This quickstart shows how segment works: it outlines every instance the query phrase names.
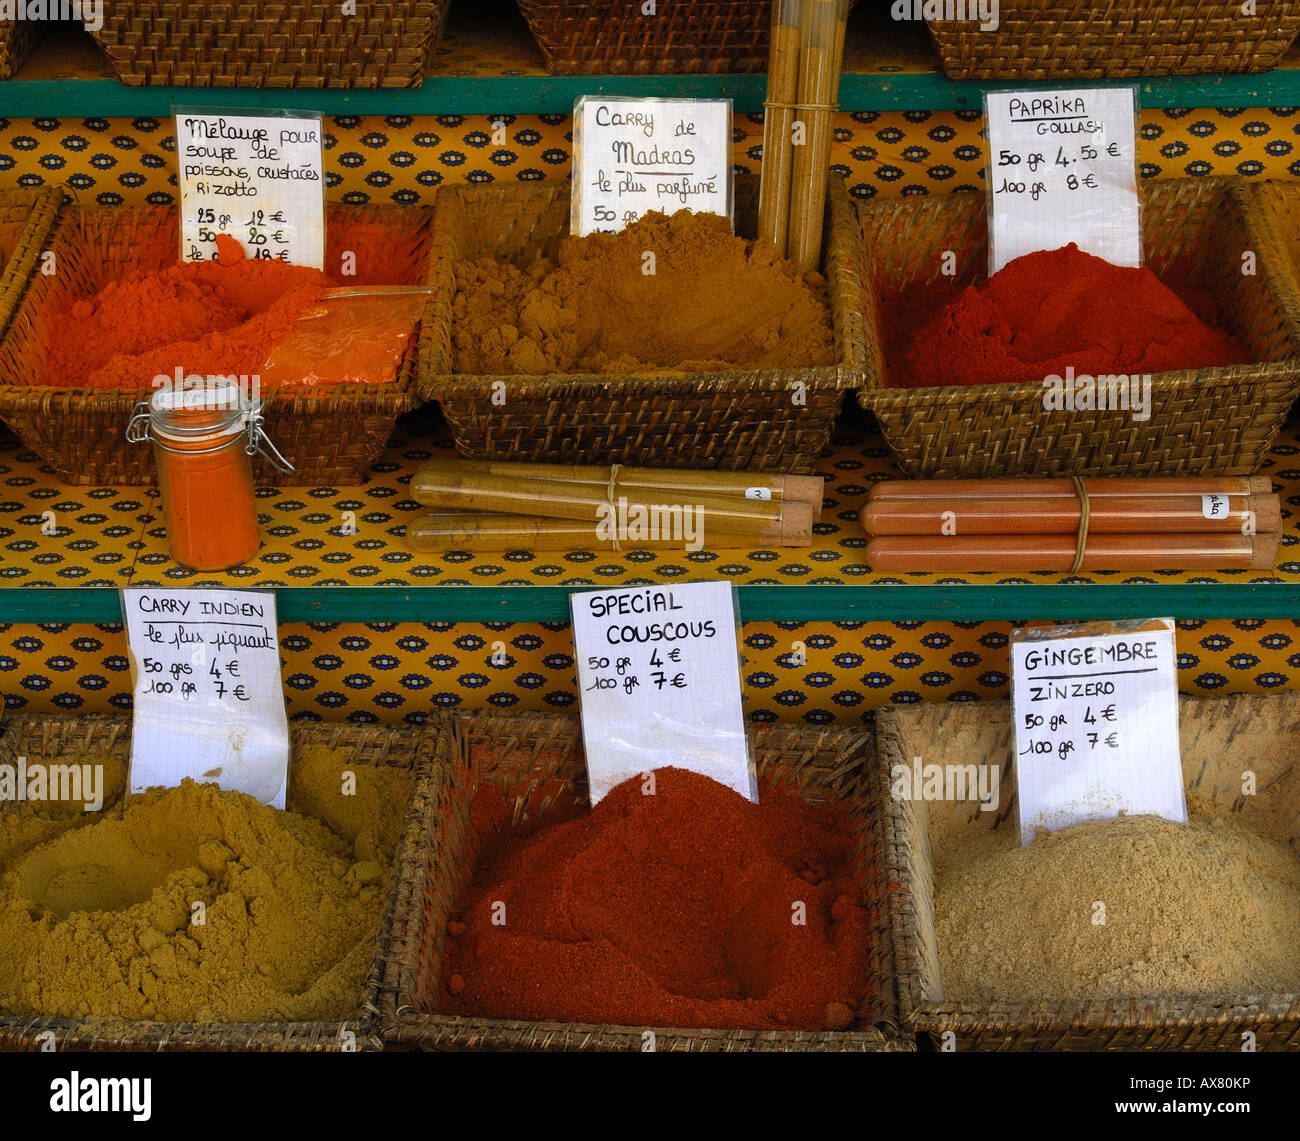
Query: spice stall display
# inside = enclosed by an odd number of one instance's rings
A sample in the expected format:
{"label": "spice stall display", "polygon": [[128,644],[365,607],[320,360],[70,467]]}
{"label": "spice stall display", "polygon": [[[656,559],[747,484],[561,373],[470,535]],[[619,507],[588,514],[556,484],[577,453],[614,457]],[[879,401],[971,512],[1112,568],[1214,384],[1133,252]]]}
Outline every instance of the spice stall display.
{"label": "spice stall display", "polygon": [[[255,378],[266,399],[266,433],[296,468],[296,483],[357,483],[387,442],[399,414],[416,407],[414,336],[398,368],[336,384],[264,369],[272,349],[295,333],[322,294],[337,286],[359,289],[381,285],[417,286],[426,283],[431,217],[426,209],[334,206],[327,209],[326,265],[356,270],[334,276],[277,262],[247,259],[229,238],[221,262],[178,264],[179,234],[175,211],[164,208],[122,210],[67,206],[48,245],[60,272],[36,277],[0,349],[0,418],[70,484],[151,483],[154,467],[148,450],[125,444],[127,428],[138,403],[160,385],[154,380],[236,376],[247,389]],[[257,478],[283,482],[287,476],[268,463],[258,463]],[[361,361],[377,360],[368,349]]]}
{"label": "spice stall display", "polygon": [[441,36],[448,9],[448,0],[384,0],[351,8],[318,0],[289,0],[250,7],[235,0],[115,0],[105,4],[102,25],[94,31],[123,83],[226,87],[292,87],[401,88],[421,85],[430,56]]}
{"label": "spice stall display", "polygon": [[[749,179],[737,179],[735,238],[722,218],[648,217],[618,234],[566,238],[570,208],[568,188],[549,186],[449,187],[440,193],[435,211],[433,279],[440,303],[437,318],[422,323],[419,390],[425,400],[436,401],[454,432],[459,452],[468,458],[561,463],[604,463],[806,472],[826,444],[845,392],[860,380],[863,357],[862,319],[855,263],[850,254],[851,207],[841,185],[831,184],[822,273],[805,279],[770,249],[743,237],[756,227],[757,189]],[[642,272],[645,250],[656,253],[655,273]]]}
{"label": "spice stall display", "polygon": [[[589,812],[578,722],[558,717],[477,715],[455,718],[455,760],[430,790],[420,829],[421,847],[401,867],[383,1019],[389,1041],[428,1048],[641,1049],[645,1025],[655,1025],[655,1050],[728,1049],[906,1050],[911,1045],[895,1036],[888,933],[881,925],[879,819],[866,738],[858,732],[772,727],[755,733],[755,758],[769,812],[702,778],[668,768],[655,774],[654,805],[642,805],[640,781],[616,791]],[[493,938],[489,905],[505,893],[506,938]],[[634,862],[645,882],[633,893],[622,891]],[[791,924],[791,907],[802,900],[809,917],[805,926]],[[703,923],[692,908],[710,903],[719,911]],[[623,925],[612,949],[597,931]],[[570,943],[569,924],[588,932],[590,942]],[[495,873],[502,877],[492,901],[482,894]],[[719,851],[733,851],[738,859],[718,862]],[[527,983],[533,969],[539,976],[539,992]]]}
{"label": "spice stall display", "polygon": [[[1063,476],[1254,474],[1300,390],[1300,358],[1289,319],[1300,303],[1256,196],[1223,178],[1159,181],[1146,190],[1142,219],[1146,263],[1156,278],[1176,280],[1232,343],[1203,332],[1205,360],[1233,360],[1233,342],[1250,363],[1144,372],[1123,356],[1126,325],[1148,322],[1148,311],[1110,314],[1114,325],[1077,329],[1068,318],[1044,323],[1038,313],[1038,288],[1010,295],[1027,329],[1038,319],[1045,335],[1039,363],[1064,360],[1082,347],[1114,349],[1111,374],[1150,376],[1149,405],[1141,419],[1096,398],[1048,406],[1044,382],[1050,367],[1034,381],[987,383],[997,365],[971,375],[984,383],[955,384],[945,361],[916,345],[914,363],[942,371],[915,376],[901,360],[890,319],[900,299],[927,295],[930,314],[983,278],[988,253],[984,200],[962,195],[866,205],[859,208],[863,301],[869,345],[865,383],[858,402],[874,414],[904,473],[935,478],[1028,475]],[[1107,299],[1077,295],[1078,277],[1056,281],[1052,294],[1074,299],[1096,321]],[[990,291],[991,283],[956,302],[975,313]],[[1243,251],[1256,254],[1255,273],[1243,273]],[[972,369],[969,358],[951,367]],[[977,315],[972,330],[981,342]]]}
{"label": "spice stall display", "polygon": [[[891,796],[887,804],[886,841],[896,942],[902,1016],[907,1027],[936,1041],[951,1031],[962,1049],[1183,1049],[1240,1051],[1247,1031],[1260,1050],[1294,1048],[1300,1016],[1296,995],[1300,988],[1300,860],[1295,853],[1298,798],[1294,772],[1300,753],[1300,704],[1293,695],[1181,700],[1180,731],[1189,820],[1184,825],[1146,815],[1087,821],[1017,844],[1012,726],[1005,706],[995,703],[882,710],[877,733],[882,780],[923,751],[928,764],[996,765],[1001,783],[995,812],[974,801]],[[1243,795],[1243,772],[1253,774],[1252,795]],[[1104,923],[1095,921],[1096,900],[1105,904]]]}
{"label": "spice stall display", "polygon": [[[131,741],[130,720],[120,716],[69,715],[61,718],[18,717],[4,725],[0,755],[12,771],[28,773],[64,765],[87,774],[82,799],[100,765],[99,810],[83,814],[81,801],[47,806],[35,799],[0,807],[0,1045],[34,1046],[51,1030],[62,1047],[125,1049],[338,1050],[350,1034],[360,1049],[378,1045],[374,1023],[392,880],[407,811],[444,757],[447,739],[437,732],[346,726],[300,726],[293,729],[288,812],[261,806],[250,797],[192,781],[121,800]],[[195,900],[203,904],[202,922],[195,921]]]}
{"label": "spice stall display", "polygon": [[[1300,32],[1300,10],[1286,0],[1259,0],[1258,6],[1211,0],[1166,0],[1156,5],[1143,0],[1111,0],[1103,5],[1074,3],[1070,0],[1000,0],[995,4],[971,2],[965,6],[976,18],[956,19],[924,11],[945,74],[952,79],[1009,80],[1063,80],[1267,71],[1275,67]],[[916,0],[904,0],[905,8],[928,9]]]}

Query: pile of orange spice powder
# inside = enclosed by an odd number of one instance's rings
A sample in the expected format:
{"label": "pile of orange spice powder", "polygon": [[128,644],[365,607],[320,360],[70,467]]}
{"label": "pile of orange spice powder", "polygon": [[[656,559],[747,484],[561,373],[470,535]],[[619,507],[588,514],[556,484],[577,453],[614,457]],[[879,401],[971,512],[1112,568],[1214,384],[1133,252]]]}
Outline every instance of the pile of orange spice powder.
{"label": "pile of orange spice powder", "polygon": [[481,841],[479,873],[449,926],[438,1006],[443,1012],[494,1018],[637,1025],[782,1030],[846,1030],[871,1021],[866,1005],[869,915],[853,875],[854,843],[851,826],[843,809],[810,805],[776,788],[764,787],[758,805],[704,776],[674,768],[656,769],[652,796],[642,777],[623,783],[589,811],[520,837],[509,834],[510,802],[490,788],[475,798],[471,819]]}
{"label": "pile of orange spice powder", "polygon": [[71,300],[54,321],[61,334],[53,340],[39,384],[52,386],[138,389],[152,385],[155,375],[172,377],[178,365],[186,375],[257,375],[272,346],[292,332],[300,316],[332,282],[322,271],[270,260],[248,259],[238,241],[223,234],[218,236],[218,260],[176,264],[157,272],[134,271],[106,284],[96,295]]}

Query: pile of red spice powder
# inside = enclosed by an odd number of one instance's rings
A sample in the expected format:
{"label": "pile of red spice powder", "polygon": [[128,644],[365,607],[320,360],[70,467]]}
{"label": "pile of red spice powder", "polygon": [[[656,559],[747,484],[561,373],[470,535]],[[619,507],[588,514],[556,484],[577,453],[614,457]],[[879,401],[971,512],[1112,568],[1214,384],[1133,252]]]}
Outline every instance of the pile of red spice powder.
{"label": "pile of red spice powder", "polygon": [[1049,375],[1065,376],[1068,367],[1077,375],[1142,374],[1245,363],[1247,356],[1229,335],[1206,324],[1179,295],[1160,281],[1148,267],[1120,267],[1082,251],[1073,243],[1059,249],[1032,253],[1013,260],[985,281],[965,289],[955,298],[941,286],[923,286],[908,292],[885,308],[890,334],[886,350],[893,385],[901,387],[1024,382],[1040,382]]}
{"label": "pile of red spice powder", "polygon": [[108,283],[95,296],[71,300],[53,319],[56,330],[39,384],[57,386],[137,389],[152,386],[155,375],[173,376],[178,365],[185,375],[257,375],[272,346],[293,330],[300,315],[333,283],[322,271],[271,260],[247,259],[239,243],[224,233],[217,238],[219,260],[176,264],[158,272],[135,271]]}
{"label": "pile of red spice powder", "polygon": [[443,1012],[498,1018],[659,1026],[807,1030],[845,1030],[866,1019],[868,916],[852,874],[854,839],[843,809],[811,806],[777,788],[765,787],[758,805],[706,777],[676,768],[656,769],[653,795],[645,795],[641,777],[616,787],[589,812],[541,828],[535,835],[513,836],[509,829],[510,804],[495,788],[476,796],[471,819],[483,843],[480,871],[449,928],[439,1007]]}

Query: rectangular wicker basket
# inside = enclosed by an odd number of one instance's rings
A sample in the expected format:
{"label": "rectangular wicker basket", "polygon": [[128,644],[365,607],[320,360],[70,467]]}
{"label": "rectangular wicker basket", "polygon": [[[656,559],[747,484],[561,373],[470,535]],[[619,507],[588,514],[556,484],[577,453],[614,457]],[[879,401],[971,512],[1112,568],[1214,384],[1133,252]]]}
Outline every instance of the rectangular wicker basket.
{"label": "rectangular wicker basket", "polygon": [[[371,1050],[380,1048],[377,1019],[379,992],[389,946],[396,867],[395,863],[372,962],[354,1012],[334,1022],[172,1023],[86,1017],[74,1019],[0,1014],[0,1049],[48,1049],[51,1033],[57,1050],[175,1050],[308,1051]],[[347,755],[349,765],[394,767],[410,771],[413,783],[403,819],[402,842],[413,833],[415,805],[428,802],[427,790],[435,773],[447,767],[451,738],[445,726],[434,730],[372,726],[295,724],[290,727],[291,750],[324,745]],[[131,719],[121,714],[19,715],[6,722],[0,735],[0,761],[13,765],[17,756],[68,764],[113,762],[124,767],[130,756]]]}
{"label": "rectangular wicker basket", "polygon": [[[55,328],[57,313],[70,298],[95,293],[107,282],[136,269],[155,272],[179,261],[177,212],[169,208],[107,208],[74,206],[66,208],[50,243],[59,273],[37,276],[0,348],[0,416],[23,442],[53,466],[63,481],[73,484],[151,484],[155,476],[151,447],[128,444],[124,436],[135,405],[149,394],[147,383],[137,391],[37,384]],[[390,438],[398,416],[421,403],[415,392],[415,339],[395,382],[295,388],[283,395],[266,392],[266,432],[298,471],[284,476],[262,460],[255,464],[255,477],[266,483],[301,485],[360,484]],[[341,265],[336,233],[353,222],[371,232],[381,249],[368,259],[377,269],[338,279],[357,284],[428,284],[432,209],[417,207],[354,207],[328,207],[326,267]]]}
{"label": "rectangular wicker basket", "polygon": [[237,86],[288,88],[407,88],[421,85],[429,59],[443,31],[448,0],[366,0],[347,13],[344,4],[317,0],[274,0],[251,4],[244,0],[111,0],[105,6],[103,27],[94,34],[108,55],[122,82],[128,85]]}
{"label": "rectangular wicker basket", "polygon": [[772,0],[661,0],[652,16],[643,13],[641,3],[613,0],[519,0],[519,7],[553,74],[565,75],[747,73],[767,70]]}
{"label": "rectangular wicker basket", "polygon": [[[470,805],[480,789],[509,789],[516,802],[541,815],[558,806],[586,802],[586,777],[579,724],[576,719],[532,714],[473,714],[454,717],[453,763],[422,790],[420,834],[411,837],[398,878],[389,967],[381,1003],[385,1042],[429,1049],[642,1050],[644,1027],[555,1023],[453,1016],[438,1013],[433,981],[440,973],[449,916],[475,872],[476,839],[469,822]],[[879,813],[869,735],[853,730],[774,726],[755,733],[755,752],[759,774],[773,776],[810,803],[845,802],[854,819],[864,896],[873,910],[872,961],[863,964],[873,1011],[870,1027],[846,1032],[782,1032],[653,1027],[656,1050],[849,1050],[874,1052],[911,1050],[911,1042],[897,1036],[895,984],[888,967],[890,940],[873,907],[885,887],[879,855]]]}
{"label": "rectangular wicker basket", "polygon": [[[713,469],[809,472],[827,445],[845,392],[860,383],[865,355],[860,286],[851,252],[853,213],[841,179],[830,179],[826,246],[822,266],[829,283],[836,361],[835,365],[705,373],[493,376],[457,374],[451,332],[456,262],[487,255],[525,265],[540,252],[551,251],[568,232],[569,192],[567,184],[446,187],[437,196],[434,226],[434,285],[440,300],[436,320],[426,320],[420,333],[419,392],[423,399],[438,402],[454,433],[457,448],[464,457],[574,463],[619,463]],[[753,178],[736,179],[736,234],[753,237],[756,223],[757,185]],[[797,391],[805,398],[801,405],[791,398]],[[505,404],[496,396],[504,382]]]}
{"label": "rectangular wicker basket", "polygon": [[1260,72],[1274,69],[1300,30],[1300,8],[1289,0],[1258,0],[1254,15],[1243,14],[1239,0],[1109,0],[1084,4],[1074,0],[1000,0],[996,28],[983,28],[978,19],[926,21],[949,79],[1006,80],[1041,80],[1164,76],[1227,72]]}
{"label": "rectangular wicker basket", "polygon": [[[905,474],[933,478],[1029,475],[1138,475],[1251,474],[1258,470],[1300,388],[1300,344],[1287,316],[1296,310],[1295,287],[1269,240],[1259,203],[1227,178],[1160,180],[1147,185],[1142,218],[1146,262],[1158,276],[1174,269],[1215,298],[1223,324],[1250,352],[1254,364],[1153,374],[1149,420],[1135,421],[1127,410],[1048,411],[1041,383],[890,387],[880,304],[918,285],[949,281],[961,287],[985,279],[987,260],[986,206],[983,196],[960,194],[859,205],[861,265],[868,348],[865,386],[858,392],[859,403],[873,413]],[[942,277],[948,251],[956,255],[957,277]],[[1243,273],[1243,253],[1256,253],[1256,273]]]}
{"label": "rectangular wicker basket", "polygon": [[[1300,1050],[1300,994],[1116,996],[1102,1001],[966,1002],[942,989],[934,916],[935,871],[931,844],[942,831],[973,827],[1015,828],[1012,727],[1009,704],[991,702],[956,705],[932,704],[882,709],[878,714],[877,739],[881,777],[888,781],[892,766],[923,756],[926,763],[998,763],[1002,770],[999,812],[987,814],[964,803],[888,799],[886,807],[886,873],[891,884],[890,909],[903,1024],[937,1046],[947,1040],[957,1050],[1242,1050],[1245,1033],[1253,1033],[1257,1050]],[[1287,829],[1293,847],[1300,842],[1300,694],[1181,699],[1180,720],[1183,771],[1188,792]],[[1243,768],[1256,772],[1258,794],[1244,799],[1240,794]]]}
{"label": "rectangular wicker basket", "polygon": [[0,336],[6,330],[18,311],[23,297],[39,265],[42,253],[48,248],[50,235],[57,221],[63,198],[63,188],[55,186],[38,189],[0,189]]}

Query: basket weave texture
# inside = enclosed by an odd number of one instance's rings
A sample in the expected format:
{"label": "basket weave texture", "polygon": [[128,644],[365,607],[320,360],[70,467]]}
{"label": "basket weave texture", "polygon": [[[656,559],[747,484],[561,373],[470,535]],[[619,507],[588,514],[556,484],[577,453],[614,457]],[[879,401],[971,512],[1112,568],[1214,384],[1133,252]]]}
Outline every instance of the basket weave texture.
{"label": "basket weave texture", "polygon": [[858,731],[775,726],[756,732],[754,746],[759,777],[769,774],[811,803],[842,800],[850,810],[857,839],[863,892],[873,916],[872,960],[865,965],[872,1025],[853,1032],[783,1032],[574,1024],[452,1016],[437,1013],[436,979],[440,977],[446,924],[474,875],[478,842],[469,822],[470,805],[479,790],[507,789],[519,808],[539,816],[556,807],[586,801],[585,765],[577,720],[530,714],[456,715],[454,763],[421,792],[417,835],[408,836],[398,874],[390,956],[381,1004],[384,1041],[429,1049],[644,1050],[646,1029],[654,1031],[654,1050],[808,1050],[907,1051],[912,1044],[898,1036],[894,981],[889,971],[890,941],[874,910],[884,888],[878,858],[879,818],[869,737]]}
{"label": "basket weave texture", "polygon": [[659,0],[652,15],[642,13],[642,4],[615,0],[519,0],[519,7],[551,70],[555,74],[682,74],[762,72],[767,69],[772,0]]}
{"label": "basket weave texture", "polygon": [[[70,298],[96,293],[104,284],[135,269],[156,272],[178,262],[179,236],[175,211],[168,208],[115,208],[66,207],[50,243],[59,273],[36,277],[0,349],[0,417],[25,444],[52,465],[65,483],[83,485],[153,483],[154,463],[151,447],[126,443],[125,433],[136,403],[149,395],[151,378],[144,378],[138,391],[34,384],[41,375],[48,347],[58,334],[57,315]],[[284,389],[279,393],[264,391],[266,433],[298,470],[290,476],[278,472],[263,460],[254,462],[255,476],[264,483],[304,485],[359,484],[387,444],[399,415],[419,405],[415,384],[415,337],[393,382]],[[382,231],[396,269],[384,284],[427,284],[431,210],[426,208],[329,206],[326,226],[336,230],[353,222]],[[327,240],[326,267],[340,265],[340,254]],[[355,278],[356,285],[379,284]]]}
{"label": "basket weave texture", "polygon": [[[492,376],[457,373],[451,334],[456,262],[488,255],[524,266],[540,254],[552,254],[569,229],[568,185],[503,185],[443,188],[435,205],[433,285],[440,304],[435,318],[422,325],[418,389],[423,400],[437,401],[453,431],[459,454],[470,458],[573,463],[614,463],[711,469],[809,472],[826,447],[846,391],[860,383],[865,353],[860,284],[851,251],[854,216],[841,179],[831,178],[823,269],[828,281],[836,363],[827,366],[696,373],[561,374]],[[757,180],[736,178],[736,233],[752,238],[756,227]]]}
{"label": "basket weave texture", "polygon": [[9,79],[14,77],[43,34],[45,26],[44,20],[25,20],[9,19],[0,22],[0,79]]}
{"label": "basket weave texture", "polygon": [[[999,812],[986,815],[978,805],[887,799],[885,838],[891,921],[903,1024],[938,1045],[947,1039],[955,1050],[1243,1050],[1244,1034],[1252,1033],[1257,1050],[1300,1050],[1300,994],[1166,996],[1121,996],[1097,1001],[964,1002],[943,992],[934,922],[935,873],[930,843],[941,829],[990,826],[1016,828],[1012,730],[1008,704],[989,702],[958,705],[927,704],[883,709],[877,716],[877,741],[881,779],[888,780],[893,765],[910,766],[913,757],[923,754],[927,763],[988,763],[1002,766]],[[1293,847],[1300,842],[1300,694],[1180,700],[1180,724],[1183,770],[1187,790],[1214,803],[1248,811],[1289,832]],[[1243,769],[1256,772],[1258,795],[1241,798]]]}
{"label": "basket weave texture", "polygon": [[[0,1014],[0,1049],[46,1049],[52,1033],[56,1050],[138,1050],[337,1051],[379,1049],[378,1006],[391,930],[394,875],[390,886],[372,962],[355,1010],[342,1020],[326,1022],[211,1023],[168,1023],[85,1017],[74,1019]],[[394,767],[411,771],[412,787],[403,826],[403,837],[411,833],[410,818],[416,804],[428,800],[425,791],[437,770],[446,767],[451,735],[443,730],[370,726],[293,724],[290,728],[291,757],[300,748],[323,745],[347,756],[348,765]],[[18,756],[60,764],[128,763],[131,743],[130,716],[86,714],[60,715],[41,714],[11,717],[0,734],[0,763],[15,764]]]}
{"label": "basket weave texture", "polygon": [[1084,4],[1074,0],[1000,0],[996,29],[983,28],[977,19],[926,21],[949,79],[1028,80],[1170,76],[1226,72],[1263,72],[1276,67],[1300,30],[1300,7],[1290,0],[1258,0],[1254,15],[1245,15],[1237,0],[1096,0]]}
{"label": "basket weave texture", "polygon": [[[1028,475],[1243,475],[1257,472],[1300,389],[1300,351],[1292,317],[1300,308],[1294,281],[1270,237],[1272,231],[1257,198],[1225,177],[1158,181],[1147,186],[1142,218],[1146,262],[1159,277],[1171,273],[1191,281],[1215,300],[1221,322],[1258,363],[1153,374],[1149,419],[1136,421],[1127,410],[1046,410],[1042,383],[890,387],[881,301],[896,299],[914,286],[950,280],[960,287],[984,279],[987,265],[986,205],[982,196],[962,194],[858,206],[862,295],[867,337],[866,381],[857,399],[874,414],[902,470],[910,476],[938,478]],[[949,250],[955,255],[956,279],[942,277]],[[1243,273],[1243,253],[1256,254],[1255,273]]]}
{"label": "basket weave texture", "polygon": [[404,88],[420,86],[430,57],[442,33],[448,6],[446,0],[365,0],[353,6],[319,0],[107,0],[103,27],[95,33],[123,84],[235,87],[316,88]]}

